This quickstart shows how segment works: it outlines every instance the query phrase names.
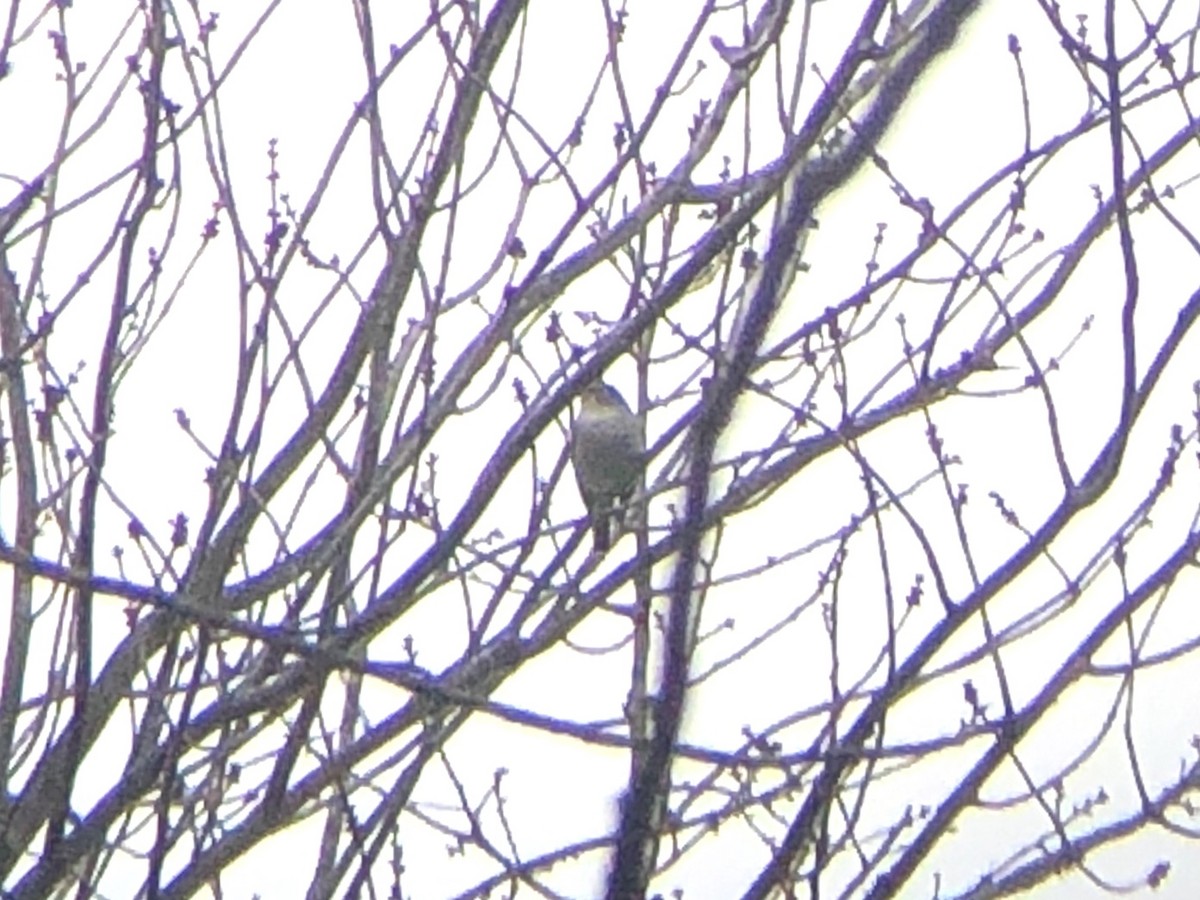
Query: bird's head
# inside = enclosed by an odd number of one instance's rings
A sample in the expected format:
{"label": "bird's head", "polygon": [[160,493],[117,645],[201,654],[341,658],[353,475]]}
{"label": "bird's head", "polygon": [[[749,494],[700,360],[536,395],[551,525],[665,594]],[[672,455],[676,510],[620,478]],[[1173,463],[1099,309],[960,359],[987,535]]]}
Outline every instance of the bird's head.
{"label": "bird's head", "polygon": [[630,409],[619,392],[607,384],[601,381],[596,381],[584,388],[580,396],[582,411],[586,414],[594,413],[600,415],[615,412],[626,412]]}

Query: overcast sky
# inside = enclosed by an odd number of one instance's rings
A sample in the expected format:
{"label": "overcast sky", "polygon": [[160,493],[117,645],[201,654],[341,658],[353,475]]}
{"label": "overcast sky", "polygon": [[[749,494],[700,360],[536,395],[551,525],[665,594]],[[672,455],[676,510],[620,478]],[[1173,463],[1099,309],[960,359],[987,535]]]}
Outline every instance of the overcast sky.
{"label": "overcast sky", "polygon": [[[805,748],[826,720],[818,716],[782,728],[782,716],[828,701],[829,641],[815,587],[842,530],[863,505],[858,466],[845,454],[823,459],[727,528],[715,577],[726,581],[707,596],[694,672],[720,667],[692,692],[682,739],[733,753],[743,744],[743,731],[773,728],[787,752]],[[199,521],[207,498],[204,446],[218,448],[235,375],[237,288],[229,228],[188,268],[217,198],[208,179],[204,130],[194,124],[181,139],[178,233],[164,281],[185,286],[144,301],[174,304],[121,388],[109,481],[122,503],[104,507],[99,571],[120,574],[106,548],[125,541],[129,507],[163,540],[180,511]],[[1033,146],[1073,127],[1092,105],[1037,2],[991,0],[925,80],[878,151],[907,191],[943,217],[988,175],[1022,154],[1024,116],[1009,35],[1021,43]],[[365,86],[352,5],[281,2],[220,89],[220,116],[241,216],[265,236],[274,189],[302,210],[316,186]],[[611,831],[628,773],[627,753],[478,716],[449,744],[454,773],[478,799],[501,767],[509,824],[525,859]],[[987,575],[1021,542],[987,496],[995,490],[1032,531],[1062,498],[1039,394],[1021,389],[1028,373],[1015,346],[941,409],[938,427],[971,487],[974,562]],[[1054,383],[1068,464],[1080,475],[1116,420],[1121,260],[1111,239],[1087,257],[1057,308],[1025,336],[1042,359],[1064,357]],[[295,323],[312,322],[306,371],[318,390],[328,377],[384,258],[374,228],[361,128],[335,171],[305,237],[317,257],[355,265],[346,288],[321,267],[293,266],[280,298]],[[869,168],[821,207],[798,278],[772,334],[782,335],[863,286],[873,252],[884,270],[912,250],[921,222],[878,169]],[[77,4],[67,9],[71,52],[89,92],[71,129],[87,140],[63,165],[56,189],[61,207],[135,160],[142,132],[136,92],[119,88],[140,35],[140,19],[121,20],[107,4]],[[1064,586],[1058,567],[1076,573],[1154,484],[1172,423],[1191,433],[1193,368],[1176,364],[1141,422],[1117,486],[989,608],[1000,630],[1043,608]],[[601,611],[502,686],[495,699],[578,723],[620,723],[629,680],[628,617]],[[606,53],[601,3],[531,3],[518,108],[556,142],[570,131]],[[11,72],[0,88],[0,201],[46,169],[60,133],[64,91],[49,33],[57,22],[31,6],[20,10]],[[1096,207],[1094,185],[1111,194],[1107,136],[1099,132],[1054,159],[1032,184],[1022,223],[1045,237],[992,281],[1018,301],[1031,296]],[[509,222],[516,192],[513,168],[500,163],[458,220],[445,292],[464,299],[437,336],[441,372],[498,306],[503,278],[479,285]],[[933,254],[855,347],[850,404],[880,402],[903,388],[898,312],[920,330],[946,294],[953,253]],[[1189,689],[1197,662],[1187,656],[1141,675],[1133,731],[1151,784],[1175,777],[1198,728]],[[1046,821],[1028,802],[1009,811],[966,814],[921,870],[922,896],[957,894],[971,886],[985,861],[1004,859]],[[1074,605],[1063,601],[1013,647],[1007,668],[1016,705],[1028,702],[1121,587],[1111,566]],[[1161,218],[1137,220],[1143,301],[1138,335],[1147,360],[1192,290],[1200,261]],[[511,391],[502,391],[438,435],[439,495],[447,520],[466,501],[500,434],[523,414]],[[630,3],[620,55],[634,113],[646,109],[700,3]],[[752,829],[732,822],[655,883],[690,898],[737,896],[764,861],[762,842]],[[1118,677],[1083,680],[1021,747],[1036,782],[1082,751],[1115,701]],[[971,678],[992,713],[1000,709],[987,659],[927,681],[888,723],[890,741],[949,735],[970,716],[962,683]],[[300,897],[309,882],[322,820],[314,817],[234,864],[226,896]],[[494,870],[482,855],[449,853],[445,836],[414,815],[402,820],[407,885],[414,897],[451,897]],[[54,307],[104,240],[124,191],[120,182],[61,219],[38,291]],[[55,363],[83,409],[95,375],[95,337],[105,326],[112,263],[105,264],[56,325]],[[440,602],[421,603],[367,649],[372,661],[400,661],[405,637],[417,635],[421,664],[436,672],[463,652],[464,618],[452,587]],[[843,687],[875,679],[884,634],[877,571],[865,566],[844,572]],[[428,37],[381,95],[396,147],[419,142],[444,64],[436,39]],[[681,154],[697,103],[713,96],[730,71],[707,40],[739,41],[739,17],[732,11],[694,54],[705,65],[646,148],[665,173]],[[882,779],[870,812],[879,828],[910,806],[935,803],[979,754],[969,744]],[[1159,857],[1172,860],[1166,897],[1200,882],[1196,850],[1180,838],[1155,832],[1088,859],[1114,885],[1139,881]],[[1197,475],[1181,466],[1179,491],[1159,507],[1129,556],[1131,581],[1154,569],[1192,522]],[[555,307],[576,340],[586,344],[594,326],[576,313],[620,319],[625,298],[618,272],[601,267],[572,284]],[[1113,742],[1071,775],[1071,804],[1102,789],[1110,798],[1091,821],[1127,811],[1136,799],[1124,748]],[[914,416],[863,442],[892,484],[907,485],[930,469],[924,423]],[[863,3],[816,3],[813,12],[808,99],[836,64]],[[572,177],[588,187],[611,165],[618,99],[602,91],[571,163]],[[530,255],[511,264],[519,276],[570,211],[566,191],[535,194],[519,234]],[[229,60],[268,5],[220,1],[213,58]],[[542,337],[543,320],[533,325],[504,379],[549,380],[561,363]],[[377,45],[402,45],[427,18],[427,4],[375,4]],[[305,415],[304,387],[289,377],[268,422],[264,446],[274,453]],[[548,882],[569,897],[596,896],[606,856],[594,853],[556,869]],[[746,406],[737,411],[725,458],[769,440],[778,412]],[[528,510],[514,478],[477,526],[520,538]],[[416,792],[423,816],[452,818],[457,787],[433,766]],[[996,311],[980,302],[951,323],[941,365],[951,364]],[[1137,112],[1135,125],[1149,142],[1180,127],[1181,104],[1169,96]],[[315,480],[303,512],[314,530],[339,508],[343,482]],[[943,614],[932,592],[904,621],[898,649],[913,648]],[[1166,603],[1147,649],[1195,632],[1188,607]],[[112,599],[96,611],[101,653],[127,635],[123,603]],[[377,723],[403,702],[397,690],[368,680],[361,714]],[[966,242],[1005,208],[1005,184],[956,232]],[[896,539],[896,583],[906,588],[923,569],[914,544]],[[734,127],[699,172],[717,183],[723,150],[742,163],[741,129]],[[1037,895],[1076,898],[1102,895],[1087,879],[1070,874]],[[691,363],[684,357],[650,376],[649,399],[663,398]],[[1002,769],[980,804],[1001,803],[1024,788],[1014,769]],[[166,79],[184,122],[197,104],[179,66]],[[554,499],[555,524],[583,515],[568,477]],[[651,442],[666,431],[683,406],[665,404],[646,419]],[[931,673],[978,645],[978,625],[944,650]],[[1172,171],[1186,218],[1195,150]],[[651,525],[667,526],[680,495],[663,492],[651,506]],[[30,233],[9,252],[20,285],[37,238]],[[634,366],[621,360],[608,376],[631,399],[637,395]],[[88,757],[102,789],[105,760],[125,758],[116,733],[110,749]],[[773,105],[763,90],[749,127],[769,134]],[[121,860],[113,884],[141,885],[141,863]],[[768,138],[752,143],[748,168],[764,165],[778,148]],[[686,207],[680,230],[699,236],[712,224]],[[955,597],[971,589],[964,563],[947,569]],[[1095,40],[1101,41],[1100,5],[1079,2]],[[10,534],[11,489],[0,483],[0,529]],[[1123,6],[1122,34],[1130,48],[1143,32]],[[684,763],[676,778],[701,780],[712,767]],[[563,430],[550,429],[542,446],[559,452]],[[86,777],[77,787],[77,807],[94,800]],[[766,565],[799,547],[814,548],[784,565]],[[532,154],[537,144],[514,127],[514,142]],[[195,438],[176,426],[177,409],[186,410]],[[633,553],[627,537],[604,570]],[[277,150],[278,182],[270,182],[268,148]],[[265,566],[276,547],[247,548]],[[420,549],[399,548],[394,572]],[[817,412],[834,419],[827,389]],[[937,496],[913,506],[933,516]],[[562,256],[588,240],[581,230]],[[673,347],[665,328],[657,352]]]}

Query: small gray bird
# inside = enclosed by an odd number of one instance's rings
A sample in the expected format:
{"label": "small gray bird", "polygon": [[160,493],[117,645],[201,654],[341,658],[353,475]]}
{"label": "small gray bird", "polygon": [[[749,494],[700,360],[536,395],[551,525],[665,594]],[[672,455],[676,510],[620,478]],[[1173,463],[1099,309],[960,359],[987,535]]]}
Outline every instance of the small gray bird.
{"label": "small gray bird", "polygon": [[574,422],[571,443],[571,456],[580,493],[587,508],[592,525],[595,551],[603,553],[611,546],[611,526],[618,503],[623,507],[634,491],[644,464],[644,437],[640,422],[617,391],[607,384],[598,381],[585,388],[581,395],[581,409]]}

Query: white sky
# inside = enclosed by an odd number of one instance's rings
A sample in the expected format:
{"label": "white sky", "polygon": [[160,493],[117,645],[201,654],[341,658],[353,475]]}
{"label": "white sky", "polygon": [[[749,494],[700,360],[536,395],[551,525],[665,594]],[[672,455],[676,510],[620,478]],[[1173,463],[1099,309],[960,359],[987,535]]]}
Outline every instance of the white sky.
{"label": "white sky", "polygon": [[[1035,3],[993,0],[919,89],[881,151],[909,191],[943,215],[982,179],[1021,151],[1020,106],[1007,35],[1019,36],[1030,86],[1034,145],[1076,124],[1087,101]],[[185,409],[199,438],[216,450],[226,417],[236,346],[236,282],[225,218],[221,237],[204,256],[118,397],[118,426],[108,480],[161,542],[178,511],[199,522],[206,500],[205,457],[175,425],[174,409]],[[220,95],[236,195],[255,242],[269,229],[268,141],[278,140],[280,191],[304,207],[364,85],[351,6],[282,2]],[[726,658],[811,596],[837,532],[863,504],[857,469],[845,454],[821,460],[727,530],[718,576],[731,578],[799,545],[820,543],[812,555],[712,593],[701,631],[734,620],[699,650],[697,669]],[[504,767],[507,813],[525,859],[611,829],[628,768],[625,754],[482,718],[464,727],[447,752],[472,797],[483,798],[496,767]],[[1039,397],[1016,391],[982,404],[968,396],[939,406],[937,425],[971,485],[970,521],[980,571],[991,573],[1018,545],[986,496],[996,489],[1032,530],[1059,500]],[[1069,462],[1079,476],[1117,415],[1120,262],[1112,240],[1089,256],[1059,305],[1026,335],[1044,359],[1065,349],[1089,313],[1096,322],[1053,377]],[[684,739],[734,751],[745,727],[763,730],[787,711],[827,697],[828,645],[818,602],[745,659],[698,687],[691,698]],[[909,250],[918,224],[877,174],[866,171],[822,208],[801,275],[775,329],[780,334],[861,286],[878,221],[890,223],[880,258],[885,268]],[[520,109],[555,142],[568,131],[604,53],[600,4],[532,2]],[[59,200],[72,199],[135,158],[142,126],[132,94],[104,108],[124,66],[99,60],[124,23],[98,4],[70,8],[72,54],[99,77],[75,131],[99,120],[99,130],[62,170]],[[62,95],[44,19],[12,55],[13,73],[0,84],[0,122],[20,123],[19,139],[0,140],[0,201],[41,170],[56,139]],[[629,651],[584,653],[566,646],[546,654],[506,683],[495,699],[580,722],[619,720],[628,682]],[[1055,542],[1055,559],[1075,572],[1153,484],[1173,421],[1190,430],[1192,370],[1176,365],[1144,418],[1116,488]],[[1106,134],[1098,133],[1056,161],[1032,188],[1023,222],[1047,236],[1031,258],[1050,257],[1095,209],[1091,184],[1109,185]],[[1197,730],[1196,710],[1178,699],[1197,667],[1186,658],[1140,677],[1134,717],[1140,757],[1154,785],[1174,777]],[[913,883],[931,897],[938,872],[944,897],[968,889],[983,860],[1001,859],[1045,819],[1027,803],[1023,808],[965,815]],[[1139,323],[1146,351],[1154,347],[1195,283],[1198,261],[1158,219],[1136,221],[1143,294]],[[351,260],[371,235],[365,146],[360,129],[307,235],[318,257]],[[495,439],[521,412],[504,389],[481,413],[454,421],[439,438],[439,496],[448,520],[468,495]],[[731,823],[655,884],[693,898],[736,896],[765,858],[751,831]],[[1082,599],[1005,660],[1017,704],[1028,700],[1120,590],[1111,570]],[[632,3],[622,55],[637,111],[644,110],[696,3]],[[1020,749],[1037,779],[1086,746],[1116,694],[1116,678],[1082,682]],[[314,818],[233,865],[227,896],[299,897],[308,883],[321,821]],[[927,685],[888,719],[890,740],[948,734],[968,715],[960,685],[970,676],[993,713],[1000,708],[989,667],[983,664]],[[513,186],[502,168],[496,185],[465,204],[447,282],[448,296],[467,290],[486,269],[508,218]],[[414,897],[450,897],[493,870],[474,856],[450,857],[445,839],[411,816],[402,819],[407,884]],[[444,602],[421,604],[369,648],[372,661],[401,659],[400,638],[416,635],[423,664],[436,671],[463,651],[462,603],[447,592]],[[1158,858],[1171,858],[1172,876],[1158,896],[1183,896],[1200,877],[1194,846],[1153,832],[1088,860],[1113,883],[1136,883]],[[79,267],[105,239],[120,188],[62,219],[50,256],[68,264],[47,269],[41,287],[52,304],[72,287]],[[851,608],[839,657],[847,683],[872,664],[884,635],[876,571],[848,569],[841,587]],[[56,364],[69,365],[74,340],[83,365],[76,399],[85,409],[113,274],[107,264],[56,328]],[[1180,466],[1180,488],[1130,548],[1130,579],[1152,570],[1192,521],[1197,476],[1193,466]],[[183,139],[185,180],[178,241],[167,271],[178,278],[215,199],[201,173],[203,137],[195,127]],[[929,470],[922,422],[913,417],[863,441],[863,448],[895,486]],[[955,777],[952,754],[883,781],[873,796],[875,822],[887,822]],[[1134,800],[1125,756],[1115,744],[1094,756],[1068,782],[1072,803],[1103,788],[1112,799],[1093,819],[1118,815]],[[663,172],[678,155],[692,112],[728,72],[705,38],[700,56],[708,66],[647,150]],[[569,313],[588,309],[616,319],[626,299],[613,272],[597,270],[571,287],[556,307],[578,341],[589,334]],[[352,327],[358,303],[344,290],[318,317],[307,372],[321,386]],[[437,83],[408,74],[382,92],[399,148],[415,141]],[[1034,566],[990,607],[997,629],[1019,618],[1062,587],[1052,566]],[[883,314],[852,373],[851,394],[861,398],[899,354],[895,310]],[[577,179],[588,185],[612,162],[610,95],[588,117],[587,140],[571,160]],[[828,75],[858,4],[816,4],[814,60]],[[334,286],[330,273],[296,267],[280,299],[297,324]],[[526,218],[520,234],[532,257],[570,210],[566,192],[546,191]],[[260,3],[221,3],[213,54],[227,60],[262,8]],[[403,41],[429,12],[425,5],[377,4],[375,25],[381,46]],[[473,532],[505,527],[516,538],[527,490],[514,478]],[[594,896],[604,857],[594,853],[548,879],[569,897]],[[628,631],[625,618],[599,613],[571,636],[576,648],[614,647]],[[454,820],[455,791],[434,765],[416,795],[426,814]],[[464,304],[437,341],[444,362],[473,338],[485,315]],[[305,409],[293,378],[270,422],[265,448],[277,449]],[[321,479],[309,496],[300,536],[320,526],[341,501],[337,479]],[[995,374],[969,379],[967,393],[1019,388],[1026,372],[1014,347]],[[525,347],[532,371],[512,368],[531,388],[557,368],[535,322]],[[900,634],[900,650],[914,646],[942,613],[929,583],[925,599]],[[1177,129],[1182,114],[1169,98],[1138,115],[1146,139]],[[1168,601],[1151,647],[1195,631],[1189,608]],[[753,447],[779,425],[742,408],[735,429],[737,447]],[[363,696],[363,717],[375,723],[396,709],[399,693],[372,682]],[[896,533],[896,584],[905,590],[922,567],[915,545]],[[125,637],[124,605],[114,600],[97,612],[100,643]],[[126,516],[109,506],[99,568],[116,574],[106,548],[124,540]],[[980,327],[982,312],[970,310],[948,333],[945,364]],[[1038,896],[1081,898],[1101,895],[1079,876],[1066,876]],[[361,297],[369,291],[382,255],[375,244],[351,278]],[[988,784],[986,800],[999,802],[1023,789],[1010,768]],[[778,733],[787,751],[806,747],[817,718]],[[938,302],[900,301],[917,334]],[[410,62],[409,73],[443,68],[433,41]],[[555,507],[557,524],[581,515],[568,483]],[[945,665],[979,641],[976,624],[938,658]],[[655,411],[647,424],[652,440],[669,425],[679,406]],[[619,363],[612,379],[632,397],[633,367]],[[169,89],[186,114],[195,104],[180,78]],[[1100,5],[1080,2],[1072,11],[1091,11],[1093,40],[1100,41]],[[11,499],[0,484],[0,528],[10,534]],[[1029,265],[1020,259],[996,284],[1010,290]],[[970,587],[962,566],[947,569],[956,597]],[[99,775],[121,738],[87,760]],[[1008,184],[984,205],[988,217],[1003,209]],[[479,292],[484,308],[496,306],[498,279]],[[655,525],[670,521],[665,495],[650,513]],[[736,43],[737,15],[730,12],[722,38]],[[936,493],[913,508],[936,517]],[[394,572],[419,548],[398,548]],[[543,449],[556,454],[562,435],[552,432]],[[139,885],[144,871],[132,862],[128,886]],[[89,784],[82,778],[76,803],[86,808]],[[715,182],[721,153],[701,173]],[[883,392],[888,397],[906,384],[903,372]],[[682,226],[700,232],[706,225],[691,214]],[[964,232],[977,235],[986,223],[982,213]],[[1179,179],[1194,173],[1191,157],[1178,166]],[[926,274],[948,271],[936,254]],[[775,146],[756,142],[761,164]],[[12,253],[18,270],[30,241]],[[632,552],[627,538],[613,560]]]}

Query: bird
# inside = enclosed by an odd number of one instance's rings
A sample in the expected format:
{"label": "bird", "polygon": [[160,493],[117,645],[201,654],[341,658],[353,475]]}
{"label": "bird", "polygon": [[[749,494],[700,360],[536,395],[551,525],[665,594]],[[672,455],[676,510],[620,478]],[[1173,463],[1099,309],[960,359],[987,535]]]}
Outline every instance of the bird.
{"label": "bird", "polygon": [[637,484],[644,465],[644,437],[640,421],[617,390],[602,381],[596,381],[585,388],[580,395],[580,411],[574,421],[571,437],[571,458],[579,491],[587,509],[593,533],[594,550],[601,554],[611,547],[611,528],[615,513],[629,500]]}

